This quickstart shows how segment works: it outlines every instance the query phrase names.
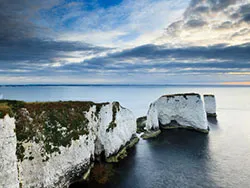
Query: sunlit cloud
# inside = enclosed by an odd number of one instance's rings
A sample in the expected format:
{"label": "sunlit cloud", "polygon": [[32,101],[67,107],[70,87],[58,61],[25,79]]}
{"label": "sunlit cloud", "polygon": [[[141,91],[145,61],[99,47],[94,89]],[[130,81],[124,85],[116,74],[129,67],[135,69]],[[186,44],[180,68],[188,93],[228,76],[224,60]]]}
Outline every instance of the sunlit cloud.
{"label": "sunlit cloud", "polygon": [[228,74],[235,75],[250,75],[250,72],[228,72]]}
{"label": "sunlit cloud", "polygon": [[250,42],[250,35],[249,28],[250,24],[248,20],[244,18],[249,14],[249,10],[250,0],[240,0],[226,1],[222,0],[218,1],[211,1],[207,0],[201,1],[192,0],[183,17],[183,18],[169,25],[166,29],[165,33],[160,37],[156,41],[157,44],[164,44],[166,43],[173,46],[195,46],[193,45],[203,46],[221,44],[238,45],[244,43]]}

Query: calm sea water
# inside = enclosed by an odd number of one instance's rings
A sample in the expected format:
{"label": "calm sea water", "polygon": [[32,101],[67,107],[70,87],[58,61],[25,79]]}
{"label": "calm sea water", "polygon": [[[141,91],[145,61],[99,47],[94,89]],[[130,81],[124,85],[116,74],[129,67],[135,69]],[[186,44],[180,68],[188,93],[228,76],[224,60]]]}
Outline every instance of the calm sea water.
{"label": "calm sea water", "polygon": [[[132,110],[136,116],[141,116],[146,114],[149,104],[163,94],[167,94],[185,92],[197,92],[201,94],[212,93],[216,95],[217,103],[217,111],[218,115],[217,120],[211,119],[209,123],[212,131],[207,135],[186,130],[174,130],[164,131],[158,138],[151,140],[141,140],[129,154],[129,156],[118,164],[115,168],[115,174],[109,183],[102,186],[90,183],[88,187],[140,188],[191,187],[189,188],[204,187],[246,188],[250,186],[250,87],[189,87],[145,86],[86,86],[82,87],[62,86],[30,86],[28,87],[0,87],[0,94],[2,93],[5,98],[29,101],[79,100],[89,100],[97,102],[110,101],[119,101],[123,106]],[[86,187],[79,184],[74,187]]]}

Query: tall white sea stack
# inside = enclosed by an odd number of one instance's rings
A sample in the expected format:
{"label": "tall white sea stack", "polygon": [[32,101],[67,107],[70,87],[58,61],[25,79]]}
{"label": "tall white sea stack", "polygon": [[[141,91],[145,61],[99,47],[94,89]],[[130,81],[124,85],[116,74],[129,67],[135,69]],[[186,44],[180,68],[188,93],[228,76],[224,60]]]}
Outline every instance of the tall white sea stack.
{"label": "tall white sea stack", "polygon": [[209,129],[203,102],[200,95],[195,93],[187,93],[183,94],[165,95],[157,100],[151,104],[148,112],[147,117],[146,130],[159,129],[160,127],[164,129],[181,128],[188,128],[207,133]]}
{"label": "tall white sea stack", "polygon": [[215,96],[210,94],[211,95],[206,94],[208,95],[204,95],[204,97],[205,109],[208,117],[215,117],[217,116],[216,111],[216,103]]}

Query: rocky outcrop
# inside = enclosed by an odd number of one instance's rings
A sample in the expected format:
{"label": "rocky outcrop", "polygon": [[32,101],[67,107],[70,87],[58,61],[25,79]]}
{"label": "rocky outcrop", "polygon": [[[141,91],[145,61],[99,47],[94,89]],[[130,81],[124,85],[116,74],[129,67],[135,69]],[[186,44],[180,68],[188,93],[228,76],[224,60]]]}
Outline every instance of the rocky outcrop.
{"label": "rocky outcrop", "polygon": [[135,135],[133,135],[133,136],[125,146],[120,149],[120,151],[118,151],[115,155],[107,157],[106,160],[106,162],[111,163],[116,163],[120,161],[120,160],[125,158],[127,155],[128,150],[133,147],[133,146],[139,142],[139,138]]}
{"label": "rocky outcrop", "polygon": [[[67,187],[72,182],[83,176],[84,173],[88,175],[88,170],[94,158],[103,152],[107,160],[117,154],[122,150],[130,147],[138,141],[134,136],[136,132],[136,121],[131,111],[122,107],[118,102],[110,103],[76,102],[59,102],[37,103],[26,103],[18,101],[0,101],[0,126],[0,187],[7,188],[15,188],[44,187],[48,188],[57,187]],[[4,114],[12,114],[12,118]]]}
{"label": "rocky outcrop", "polygon": [[179,128],[184,128],[193,129],[201,132],[208,133],[208,129],[209,130],[207,121],[206,114],[203,103],[199,94],[193,93],[188,93],[184,94],[166,95],[161,97],[150,105],[147,116],[146,129],[149,130],[156,130],[160,128],[166,129]]}
{"label": "rocky outcrop", "polygon": [[151,130],[153,129],[147,130],[146,128],[147,116],[145,116],[137,118],[137,132],[138,134],[142,133],[144,134],[141,134],[141,138],[145,139],[156,138],[161,132],[161,130],[159,129]]}
{"label": "rocky outcrop", "polygon": [[135,132],[140,133],[141,133],[145,131],[147,117],[145,116],[137,118],[136,122],[137,124],[137,131]]}
{"label": "rocky outcrop", "polygon": [[159,129],[155,130],[150,130],[143,132],[145,133],[141,135],[141,138],[145,139],[156,138],[161,132],[161,130]]}
{"label": "rocky outcrop", "polygon": [[215,117],[217,116],[216,111],[216,103],[215,96],[210,94],[211,95],[204,95],[205,110],[206,110],[207,117]]}

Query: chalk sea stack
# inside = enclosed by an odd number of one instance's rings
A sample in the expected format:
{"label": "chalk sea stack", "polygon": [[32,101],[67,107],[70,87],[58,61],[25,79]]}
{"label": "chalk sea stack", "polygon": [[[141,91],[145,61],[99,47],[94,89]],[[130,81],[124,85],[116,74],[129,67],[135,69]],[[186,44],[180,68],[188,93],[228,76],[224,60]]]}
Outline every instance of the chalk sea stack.
{"label": "chalk sea stack", "polygon": [[151,104],[149,109],[147,115],[146,129],[150,131],[160,129],[158,128],[167,129],[182,128],[191,129],[202,132],[208,133],[209,129],[203,102],[200,95],[195,93],[183,93],[185,94],[180,94],[166,95],[162,96],[157,100]]}
{"label": "chalk sea stack", "polygon": [[126,150],[138,142],[138,138],[135,136],[136,130],[136,120],[131,111],[121,106],[118,102],[108,103],[78,102],[71,101],[65,102],[45,102],[27,103],[19,101],[0,100],[0,146],[1,150],[0,155],[0,187],[7,188],[20,188],[43,187],[47,188],[58,187],[68,187],[71,183],[89,173],[89,169],[96,156],[103,154],[108,162],[116,162],[125,156]]}
{"label": "chalk sea stack", "polygon": [[207,94],[205,95],[204,96],[205,109],[206,111],[207,117],[215,117],[217,116],[216,111],[216,103],[215,96],[211,94]]}

